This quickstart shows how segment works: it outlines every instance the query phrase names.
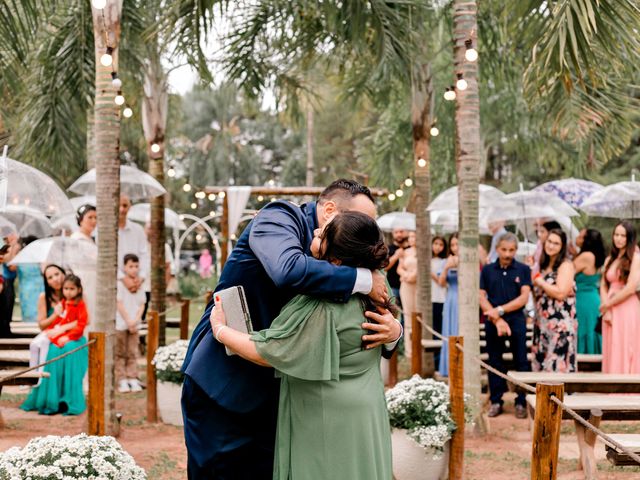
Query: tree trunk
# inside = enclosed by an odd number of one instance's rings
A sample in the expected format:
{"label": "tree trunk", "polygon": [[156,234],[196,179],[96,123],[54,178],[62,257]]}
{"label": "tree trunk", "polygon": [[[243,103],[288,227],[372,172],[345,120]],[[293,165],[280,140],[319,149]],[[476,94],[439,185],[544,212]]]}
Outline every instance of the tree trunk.
{"label": "tree trunk", "polygon": [[[165,149],[165,138],[168,103],[168,94],[167,77],[161,64],[158,49],[150,53],[145,75],[144,94],[142,109],[143,128],[147,147],[147,152],[149,160],[149,172],[159,183],[164,184],[164,166],[163,161]],[[151,253],[151,308],[158,312],[165,312],[166,279],[165,236],[164,209],[165,205],[165,196],[161,195],[151,200],[151,231],[150,235]],[[166,345],[166,315],[160,315],[159,320],[159,345]],[[152,145],[157,145],[160,149],[156,152],[152,151]]]}
{"label": "tree trunk", "polygon": [[[431,273],[430,269],[431,257],[431,242],[430,219],[427,210],[430,199],[430,143],[431,105],[433,96],[432,87],[432,78],[430,64],[424,64],[419,66],[412,77],[412,120],[413,142],[415,174],[415,190],[416,236],[416,241],[418,271],[417,290],[417,311],[421,313],[423,319],[428,325],[432,325],[431,291]],[[434,368],[433,354],[426,354],[422,364],[428,374],[433,374]],[[423,336],[430,339],[432,334],[423,329]],[[426,165],[421,167],[418,163],[418,159],[425,159]],[[405,318],[405,322],[412,320]]]}
{"label": "tree trunk", "polygon": [[310,101],[308,102],[307,119],[307,136],[306,140],[307,144],[306,179],[305,185],[309,187],[314,186],[314,155],[313,150],[314,128],[314,112]]}
{"label": "tree trunk", "polygon": [[94,126],[95,118],[94,109],[90,108],[87,111],[87,129],[86,133],[87,151],[87,158],[86,167],[87,171],[95,167],[95,157],[93,152],[95,144],[95,140],[94,133],[95,129]]}
{"label": "tree trunk", "polygon": [[[459,196],[459,255],[460,261],[458,270],[459,280],[459,315],[460,335],[464,337],[465,349],[479,355],[479,291],[478,220],[479,196],[478,192],[479,170],[482,152],[480,134],[480,119],[477,74],[477,62],[465,61],[465,40],[477,38],[477,5],[475,0],[454,0],[454,65],[456,73],[462,73],[469,87],[465,90],[457,89],[455,116],[456,134],[456,166]],[[469,355],[465,355],[464,368],[465,390],[472,398],[472,407],[477,427],[482,431],[486,430],[480,409],[481,379],[480,367]]]}
{"label": "tree trunk", "polygon": [[[94,115],[94,148],[90,150],[92,157],[91,161],[96,167],[96,190],[98,221],[98,248],[97,277],[100,281],[100,290],[96,303],[96,316],[94,327],[96,331],[103,331],[107,333],[105,349],[105,429],[107,435],[114,435],[118,432],[115,408],[114,340],[116,305],[117,257],[118,209],[120,192],[119,173],[119,141],[120,125],[119,110],[113,101],[116,93],[111,81],[111,69],[117,70],[122,0],[110,0],[103,10],[92,9],[94,33],[96,65]],[[113,65],[105,68],[100,62],[100,57],[106,52],[107,46],[113,47]]]}

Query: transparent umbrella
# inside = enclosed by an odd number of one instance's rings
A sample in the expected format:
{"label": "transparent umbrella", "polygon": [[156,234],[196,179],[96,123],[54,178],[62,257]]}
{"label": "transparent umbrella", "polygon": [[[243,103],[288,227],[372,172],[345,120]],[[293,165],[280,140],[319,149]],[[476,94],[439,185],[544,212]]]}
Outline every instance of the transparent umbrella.
{"label": "transparent umbrella", "polygon": [[413,231],[416,229],[416,225],[415,214],[407,212],[390,212],[379,217],[377,221],[379,228],[384,231],[391,231],[395,229],[403,229]]}
{"label": "transparent umbrella", "polygon": [[[132,200],[137,200],[156,197],[166,193],[165,189],[160,183],[147,173],[134,167],[124,165],[120,167],[120,183],[121,193],[126,195]],[[96,175],[96,169],[91,169],[76,180],[67,190],[82,195],[95,195]]]}
{"label": "transparent umbrella", "polygon": [[29,207],[18,205],[8,205],[0,212],[0,216],[14,224],[17,228],[17,233],[23,237],[32,235],[38,237],[45,237],[51,234],[52,230],[52,226],[48,217],[38,210]]}
{"label": "transparent umbrella", "polygon": [[[128,213],[128,218],[132,220],[145,223],[150,221],[150,203],[139,203],[141,204],[136,204],[131,207]],[[169,208],[165,208],[165,227],[180,230],[186,230],[187,226],[180,218],[176,212]]]}
{"label": "transparent umbrella", "polygon": [[0,237],[5,237],[13,233],[17,233],[18,231],[17,227],[13,223],[6,219],[0,216]]}
{"label": "transparent umbrella", "polygon": [[631,219],[640,218],[640,182],[636,182],[634,176],[631,181],[620,182],[606,186],[586,199],[580,208],[586,213],[592,216],[617,218],[624,219]]}
{"label": "transparent umbrella", "polygon": [[542,191],[525,191],[521,185],[519,191],[508,194],[490,206],[485,214],[487,221],[512,221],[524,219],[547,217],[553,218],[559,216],[567,217],[578,216],[578,212],[567,203],[554,194]]}
{"label": "transparent umbrella", "polygon": [[0,158],[0,211],[4,210],[7,205],[24,206],[37,210],[47,215],[59,215],[71,212],[73,208],[63,190],[57,185],[55,181],[44,173],[32,167],[7,157],[7,147],[5,146],[3,154]]}
{"label": "transparent umbrella", "polygon": [[597,183],[586,180],[573,178],[557,180],[544,183],[534,188],[533,191],[543,191],[554,194],[575,208],[580,208],[584,201],[590,196],[603,188],[603,186]]}
{"label": "transparent umbrella", "polygon": [[19,253],[9,264],[34,263],[46,264],[53,263],[65,268],[70,268],[78,263],[78,259],[82,259],[90,265],[96,266],[97,258],[97,247],[93,242],[86,240],[60,236],[36,240],[29,244],[23,249]]}
{"label": "transparent umbrella", "polygon": [[70,198],[70,201],[76,211],[80,206],[88,204],[89,205],[96,206],[96,199],[95,195],[85,195],[81,196]]}
{"label": "transparent umbrella", "polygon": [[[439,210],[437,211],[430,211],[430,222],[434,230],[440,233],[452,233],[458,231],[459,227],[458,228],[459,216],[457,210]],[[488,224],[484,218],[480,215],[479,222],[479,234],[490,234]]]}
{"label": "transparent umbrella", "polygon": [[[430,211],[458,211],[458,187],[454,186],[440,193],[430,204],[427,209]],[[505,197],[505,194],[496,188],[488,185],[479,184],[479,207],[481,211],[500,202],[501,199]]]}

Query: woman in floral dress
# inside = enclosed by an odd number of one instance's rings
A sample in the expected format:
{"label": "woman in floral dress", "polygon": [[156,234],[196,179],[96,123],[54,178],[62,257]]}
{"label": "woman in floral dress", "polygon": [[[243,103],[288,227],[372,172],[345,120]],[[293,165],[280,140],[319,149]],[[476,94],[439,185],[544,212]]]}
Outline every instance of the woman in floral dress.
{"label": "woman in floral dress", "polygon": [[573,372],[577,370],[576,354],[577,350],[577,329],[574,279],[575,273],[573,263],[566,257],[567,247],[566,233],[559,229],[551,229],[545,242],[539,265],[539,272],[534,275],[533,281],[536,300],[536,318],[534,329],[532,351],[533,355],[532,366],[533,371]]}

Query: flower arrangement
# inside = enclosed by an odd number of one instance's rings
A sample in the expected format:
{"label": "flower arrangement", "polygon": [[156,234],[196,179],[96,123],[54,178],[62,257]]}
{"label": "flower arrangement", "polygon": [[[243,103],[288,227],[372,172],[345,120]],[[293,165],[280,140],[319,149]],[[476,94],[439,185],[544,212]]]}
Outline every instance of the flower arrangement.
{"label": "flower arrangement", "polygon": [[76,436],[55,436],[37,437],[29,441],[24,448],[14,447],[0,454],[0,480],[17,480],[22,479],[39,480],[62,479],[129,480],[146,480],[147,476],[144,470],[136,464],[134,460],[112,436],[89,436],[81,434]]}
{"label": "flower arrangement", "polygon": [[179,340],[171,344],[158,348],[152,362],[156,369],[156,375],[158,380],[171,383],[182,384],[184,375],[180,370],[184,362],[188,347],[189,342],[186,340]]}
{"label": "flower arrangement", "polygon": [[410,437],[426,450],[430,449],[436,452],[442,452],[456,426],[450,414],[449,387],[444,383],[435,381],[431,379],[423,379],[419,375],[415,375],[409,379],[402,381],[386,392],[386,399],[391,426],[400,429],[406,429]]}

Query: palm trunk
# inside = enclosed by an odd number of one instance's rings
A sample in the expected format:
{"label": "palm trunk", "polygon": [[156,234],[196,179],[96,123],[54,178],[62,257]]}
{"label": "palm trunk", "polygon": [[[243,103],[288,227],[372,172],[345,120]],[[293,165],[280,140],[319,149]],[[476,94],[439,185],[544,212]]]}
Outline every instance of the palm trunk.
{"label": "palm trunk", "polygon": [[[482,152],[480,133],[480,119],[477,74],[477,62],[465,61],[465,40],[475,38],[477,34],[477,5],[475,0],[454,0],[454,64],[456,73],[462,73],[469,86],[465,91],[457,89],[455,117],[456,131],[456,163],[459,197],[459,315],[460,335],[464,336],[465,349],[479,355],[479,264],[478,247],[479,169]],[[476,424],[480,430],[486,430],[480,412],[481,378],[480,365],[465,354],[464,371],[465,392],[472,396],[472,407]]]}
{"label": "palm trunk", "polygon": [[[416,238],[420,240],[416,244],[418,269],[417,292],[417,310],[422,314],[422,318],[428,325],[432,325],[430,262],[431,258],[431,242],[430,219],[427,210],[430,198],[430,138],[429,131],[431,122],[432,80],[430,64],[420,65],[419,70],[414,73],[412,80],[412,119],[413,141],[415,173],[415,190]],[[427,373],[432,374],[434,370],[433,354],[425,354],[423,364]],[[418,165],[418,159],[424,159],[427,163],[422,167]],[[432,337],[429,333],[423,330],[423,338]]]}
{"label": "palm trunk", "polygon": [[314,112],[310,101],[308,102],[307,119],[307,136],[306,140],[307,144],[306,179],[305,185],[309,187],[314,185],[314,156],[313,149],[314,127]]}
{"label": "palm trunk", "polygon": [[[97,276],[100,280],[100,290],[96,303],[96,316],[94,327],[96,331],[103,331],[107,333],[105,352],[105,429],[107,435],[114,435],[118,432],[115,408],[114,340],[116,305],[118,208],[120,191],[119,182],[119,144],[120,122],[118,107],[113,103],[116,93],[111,81],[111,68],[117,69],[122,0],[110,0],[103,11],[93,9],[93,18],[96,64],[94,116],[94,148],[90,149],[91,161],[96,167],[96,190],[98,221],[98,249]],[[107,45],[113,48],[113,67],[105,67],[101,65],[100,58],[106,51]]]}
{"label": "palm trunk", "polygon": [[[143,129],[147,146],[147,152],[149,160],[149,172],[159,183],[164,184],[164,166],[165,138],[168,102],[167,78],[160,62],[160,56],[157,50],[149,55],[150,59],[145,74],[144,96],[142,108]],[[164,312],[165,308],[166,281],[165,236],[164,210],[165,206],[165,195],[152,198],[151,205],[151,232],[150,236],[151,250],[151,308],[158,312]],[[162,314],[159,318],[159,345],[166,345],[166,316]],[[153,152],[151,148],[154,144],[159,147],[159,151]]]}

